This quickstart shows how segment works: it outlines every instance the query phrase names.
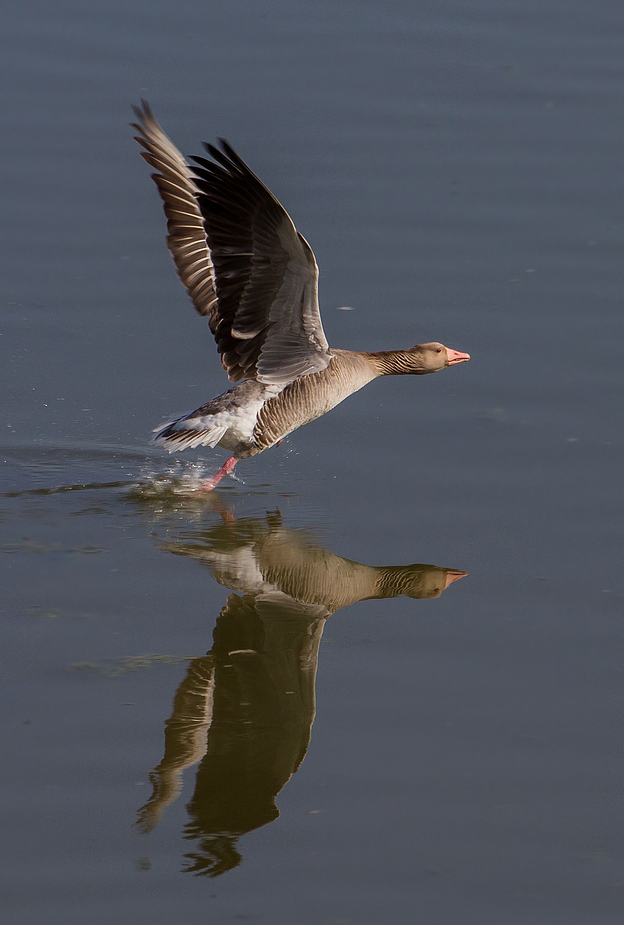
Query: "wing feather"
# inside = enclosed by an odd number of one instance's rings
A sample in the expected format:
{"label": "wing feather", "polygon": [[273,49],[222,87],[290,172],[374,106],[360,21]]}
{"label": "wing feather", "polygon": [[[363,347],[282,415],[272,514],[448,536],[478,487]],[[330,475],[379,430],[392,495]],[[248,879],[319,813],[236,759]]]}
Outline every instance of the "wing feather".
{"label": "wing feather", "polygon": [[211,325],[217,321],[217,301],[213,268],[202,216],[197,200],[198,192],[191,172],[182,155],[162,130],[146,101],[142,101],[142,108],[133,107],[138,122],[132,125],[139,133],[135,138],[144,149],[142,155],[149,165],[157,171],[153,176],[164,204],[168,230],[167,243],[181,280],[185,286],[197,311],[210,319]]}
{"label": "wing feather", "polygon": [[161,129],[145,100],[142,109],[134,108],[139,121],[137,141],[146,149],[142,155],[157,172],[153,176],[163,200],[168,221],[168,244],[179,274],[199,313],[208,317],[223,364],[231,381],[255,378],[268,384],[285,385],[299,377],[325,369],[331,361],[318,307],[318,270],[312,249],[295,228],[287,212],[225,140],[220,139],[221,148],[205,144],[209,157],[193,157],[194,165],[189,165]]}

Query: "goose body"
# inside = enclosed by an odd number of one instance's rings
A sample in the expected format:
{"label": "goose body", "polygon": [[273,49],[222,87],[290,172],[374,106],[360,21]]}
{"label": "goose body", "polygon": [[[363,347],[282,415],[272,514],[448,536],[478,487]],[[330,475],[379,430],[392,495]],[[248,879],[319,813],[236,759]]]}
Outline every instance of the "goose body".
{"label": "goose body", "polygon": [[313,252],[278,201],[223,139],[220,148],[205,146],[212,159],[196,156],[189,165],[158,124],[145,100],[141,108],[135,107],[137,136],[144,158],[156,171],[153,175],[163,201],[168,227],[168,245],[180,277],[200,315],[207,317],[226,371],[234,386],[205,405],[156,429],[154,440],[172,451],[201,446],[223,447],[233,454],[205,487],[213,488],[239,461],[263,451],[306,423],[315,420],[378,376],[396,374],[425,374],[469,360],[470,356],[437,343],[420,344],[406,350],[369,353],[330,348],[323,331],[318,302],[318,270]]}

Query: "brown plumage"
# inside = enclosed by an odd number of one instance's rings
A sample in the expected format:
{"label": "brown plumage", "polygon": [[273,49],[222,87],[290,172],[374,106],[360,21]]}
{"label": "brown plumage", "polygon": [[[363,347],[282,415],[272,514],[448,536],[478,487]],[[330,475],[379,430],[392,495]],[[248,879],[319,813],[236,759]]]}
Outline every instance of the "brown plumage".
{"label": "brown plumage", "polygon": [[313,252],[279,202],[224,140],[220,140],[221,149],[206,144],[210,158],[194,157],[195,165],[188,164],[157,123],[146,101],[135,108],[137,136],[145,160],[157,171],[153,175],[163,201],[168,227],[167,242],[180,277],[200,315],[207,316],[224,368],[235,387],[194,411],[157,429],[155,440],[173,451],[202,445],[223,446],[234,454],[205,486],[210,489],[242,459],[263,451],[297,428],[322,415],[378,375],[429,373],[468,360],[469,356],[435,343],[418,345],[408,350],[373,353],[359,353],[329,348],[323,330],[318,303],[318,270]]}

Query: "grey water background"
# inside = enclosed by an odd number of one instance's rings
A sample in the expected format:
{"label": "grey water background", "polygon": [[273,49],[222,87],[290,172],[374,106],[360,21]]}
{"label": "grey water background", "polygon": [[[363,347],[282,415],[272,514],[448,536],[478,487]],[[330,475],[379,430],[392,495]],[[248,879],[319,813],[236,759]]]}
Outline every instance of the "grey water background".
{"label": "grey water background", "polygon": [[[5,5],[0,54],[3,92],[2,408],[0,527],[2,575],[2,904],[5,923],[213,922],[330,923],[620,923],[623,915],[622,786],[622,76],[621,4],[519,0],[414,3],[320,2],[41,3]],[[284,204],[316,252],[324,326],[331,345],[380,350],[435,339],[472,354],[471,363],[426,378],[391,378],[373,384],[275,449],[242,465],[213,500],[185,491],[197,474],[214,472],[224,454],[198,451],[175,460],[148,445],[151,427],[218,394],[226,386],[209,333],[188,302],[165,249],[162,208],[127,124],[137,97],[144,96],[184,153],[201,153],[200,142],[225,136]],[[165,723],[191,663],[216,647],[215,624],[233,589],[204,556],[246,554],[278,509],[287,541],[370,566],[425,563],[470,573],[430,600],[401,597],[355,602],[329,617],[319,646],[315,718],[306,757],[276,798],[280,817],[234,839],[240,862],[218,877],[195,876],[189,860],[199,841],[189,829],[198,764],[184,768],[182,791],[148,834],[134,824],[151,791],[150,772],[162,761]]]}

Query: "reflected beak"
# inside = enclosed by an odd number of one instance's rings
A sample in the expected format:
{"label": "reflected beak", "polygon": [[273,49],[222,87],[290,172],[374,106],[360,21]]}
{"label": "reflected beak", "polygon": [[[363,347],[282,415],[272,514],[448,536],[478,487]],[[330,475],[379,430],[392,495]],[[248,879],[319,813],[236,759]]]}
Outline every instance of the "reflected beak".
{"label": "reflected beak", "polygon": [[447,365],[453,365],[464,362],[470,360],[470,356],[468,353],[464,353],[454,350],[450,348],[446,348],[448,360],[447,361]]}
{"label": "reflected beak", "polygon": [[445,580],[444,589],[445,591],[449,586],[449,585],[455,581],[467,576],[468,574],[467,572],[458,570],[448,569],[446,572],[446,576]]}

